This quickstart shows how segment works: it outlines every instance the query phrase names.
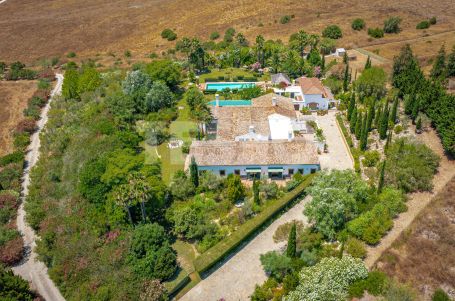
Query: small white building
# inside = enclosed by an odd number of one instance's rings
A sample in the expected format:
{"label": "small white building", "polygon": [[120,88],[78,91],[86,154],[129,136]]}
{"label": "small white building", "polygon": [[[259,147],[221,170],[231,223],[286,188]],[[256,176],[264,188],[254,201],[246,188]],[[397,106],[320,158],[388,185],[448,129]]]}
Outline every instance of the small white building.
{"label": "small white building", "polygon": [[274,88],[274,92],[279,95],[286,96],[290,97],[293,101],[294,108],[297,110],[302,110],[305,106],[313,110],[328,110],[331,104],[335,105],[339,102],[335,99],[329,88],[324,86],[320,80],[316,78],[301,77],[296,80],[296,84],[282,89]]}
{"label": "small white building", "polygon": [[342,57],[346,54],[346,50],[343,48],[337,48],[335,52],[335,55],[341,57]]}

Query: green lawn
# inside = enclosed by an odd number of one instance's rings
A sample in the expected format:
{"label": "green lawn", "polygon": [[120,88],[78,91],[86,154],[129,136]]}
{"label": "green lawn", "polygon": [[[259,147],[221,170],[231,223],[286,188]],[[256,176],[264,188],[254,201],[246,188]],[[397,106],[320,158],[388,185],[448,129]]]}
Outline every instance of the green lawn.
{"label": "green lawn", "polygon": [[[200,82],[205,82],[206,77],[207,78],[218,78],[218,76],[223,76],[225,77],[224,81],[230,81],[235,77],[241,76],[248,77],[254,77],[254,73],[250,71],[242,69],[243,68],[225,68],[227,69],[213,70],[209,73],[203,74],[199,76]],[[267,80],[271,77],[268,75],[263,75],[260,77],[258,77],[258,80]]]}
{"label": "green lawn", "polygon": [[[170,149],[168,147],[168,141],[157,146],[151,146],[144,143],[141,145],[144,147],[146,156],[146,163],[150,164],[158,159],[160,159],[162,163],[162,176],[165,183],[170,183],[171,180],[174,173],[184,168],[185,156],[182,152],[182,148]],[[185,142],[191,142],[192,138],[190,136],[190,130],[197,130],[197,124],[191,120],[189,108],[184,100],[182,98],[177,105],[177,107],[184,107],[178,110],[178,118],[170,124],[169,130],[171,135],[173,138],[182,140]]]}

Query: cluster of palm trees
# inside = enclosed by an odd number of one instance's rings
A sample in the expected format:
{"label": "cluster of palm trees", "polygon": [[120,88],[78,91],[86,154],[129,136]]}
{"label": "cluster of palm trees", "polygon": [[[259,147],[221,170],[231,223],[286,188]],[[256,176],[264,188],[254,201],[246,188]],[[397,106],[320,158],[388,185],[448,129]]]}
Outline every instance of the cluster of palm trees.
{"label": "cluster of palm trees", "polygon": [[142,173],[138,172],[129,175],[127,179],[127,183],[119,185],[114,188],[113,194],[115,201],[116,205],[124,207],[128,214],[129,219],[131,224],[134,224],[133,217],[130,209],[139,204],[140,204],[142,220],[145,223],[147,220],[146,208],[145,204],[151,199],[152,195],[152,188]]}

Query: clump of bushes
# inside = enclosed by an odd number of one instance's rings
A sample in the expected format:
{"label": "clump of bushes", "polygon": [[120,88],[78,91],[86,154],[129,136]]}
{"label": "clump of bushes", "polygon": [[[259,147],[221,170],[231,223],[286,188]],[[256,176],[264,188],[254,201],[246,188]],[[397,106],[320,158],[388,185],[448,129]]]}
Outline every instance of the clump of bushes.
{"label": "clump of bushes", "polygon": [[355,297],[359,298],[363,297],[365,291],[374,296],[378,296],[383,294],[387,288],[388,284],[388,278],[386,274],[380,271],[370,271],[366,279],[363,279],[356,281],[350,285],[349,290],[349,295],[351,298]]}
{"label": "clump of bushes", "polygon": [[398,17],[390,17],[384,21],[384,25],[383,29],[385,33],[398,33],[401,31],[400,24],[402,20]]}
{"label": "clump of bushes", "polygon": [[291,16],[287,15],[283,16],[280,18],[280,23],[282,24],[286,24],[290,22],[291,20]]}
{"label": "clump of bushes", "polygon": [[210,35],[210,39],[212,40],[215,40],[219,38],[220,36],[219,32],[215,31],[216,32],[212,32]]}
{"label": "clump of bushes", "polygon": [[177,34],[172,30],[168,28],[166,28],[161,32],[161,36],[163,39],[167,39],[168,41],[172,41],[176,40],[177,36]]}
{"label": "clump of bushes", "polygon": [[24,79],[29,80],[35,79],[38,73],[30,69],[26,69],[24,64],[18,61],[13,63],[12,63],[9,70],[5,76],[6,81],[7,80],[20,80]]}
{"label": "clump of bushes", "polygon": [[359,31],[365,28],[365,21],[363,20],[364,19],[358,18],[354,20],[353,20],[351,24],[352,29],[355,30]]}
{"label": "clump of bushes", "polygon": [[380,159],[380,154],[378,151],[374,150],[370,151],[366,151],[364,154],[364,158],[362,161],[363,165],[367,167],[371,167],[376,166]]}
{"label": "clump of bushes", "polygon": [[324,38],[337,39],[341,38],[343,36],[342,33],[341,28],[337,25],[329,25],[323,30],[322,35]]}
{"label": "clump of bushes", "polygon": [[384,30],[380,28],[368,28],[368,35],[374,38],[380,38],[384,37]]}
{"label": "clump of bushes", "polygon": [[430,22],[427,20],[425,20],[420,22],[416,25],[416,29],[426,29],[430,27]]}

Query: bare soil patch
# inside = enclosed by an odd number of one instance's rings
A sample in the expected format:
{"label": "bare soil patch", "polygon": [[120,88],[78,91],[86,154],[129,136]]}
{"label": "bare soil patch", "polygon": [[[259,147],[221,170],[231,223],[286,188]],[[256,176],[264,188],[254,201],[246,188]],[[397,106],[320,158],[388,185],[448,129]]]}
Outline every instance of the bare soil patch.
{"label": "bare soil patch", "polygon": [[411,283],[414,287],[420,291],[426,300],[430,300],[432,292],[436,289],[440,287],[446,291],[452,298],[455,297],[455,253],[454,249],[455,243],[455,176],[421,213],[408,228],[381,257],[376,266],[391,276],[395,277],[404,282]]}
{"label": "bare soil patch", "polygon": [[[280,39],[287,42],[290,34],[302,28],[311,33],[321,33],[322,29],[330,24],[337,24],[342,28],[344,35],[338,42],[339,46],[347,48],[356,48],[379,43],[400,41],[455,29],[455,7],[452,0],[429,1],[423,0],[384,0],[308,1],[286,0],[269,1],[261,0],[249,1],[239,0],[227,1],[191,0],[187,1],[175,0],[135,0],[131,1],[119,0],[44,0],[40,1],[25,0],[4,2],[0,11],[0,40],[9,42],[0,44],[0,60],[14,60],[33,61],[39,58],[62,55],[74,50],[79,57],[92,56],[98,53],[106,54],[110,51],[122,54],[127,49],[131,50],[134,57],[142,57],[151,52],[158,52],[175,45],[159,37],[164,28],[173,28],[179,36],[195,36],[207,39],[213,30],[222,33],[231,26],[244,33],[251,42],[257,34],[263,34],[268,39]],[[387,35],[384,39],[372,40],[364,30],[359,32],[351,29],[351,20],[359,17],[365,19],[368,27],[382,27],[385,18],[396,15],[403,19],[402,27],[403,31],[399,34]],[[416,23],[435,15],[439,22],[425,31],[415,29]],[[295,16],[288,24],[281,24],[279,20],[284,15]]]}
{"label": "bare soil patch", "polygon": [[4,155],[13,149],[12,133],[17,124],[23,117],[23,111],[27,106],[27,102],[29,99],[37,89],[37,85],[36,81],[19,81],[15,82],[9,81],[0,81],[0,156]]}

